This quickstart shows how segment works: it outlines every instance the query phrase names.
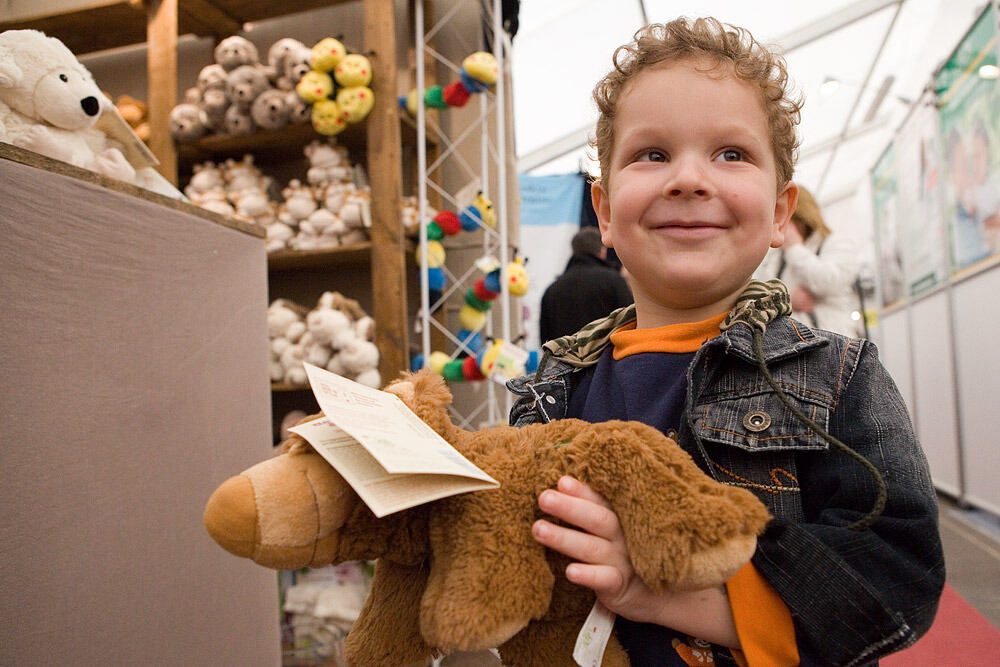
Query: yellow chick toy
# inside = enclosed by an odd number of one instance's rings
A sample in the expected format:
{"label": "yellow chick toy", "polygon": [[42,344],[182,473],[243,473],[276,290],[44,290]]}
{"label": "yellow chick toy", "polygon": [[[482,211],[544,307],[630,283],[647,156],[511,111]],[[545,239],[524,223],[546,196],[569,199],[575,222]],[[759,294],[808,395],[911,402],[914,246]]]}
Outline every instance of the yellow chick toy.
{"label": "yellow chick toy", "polygon": [[314,103],[311,114],[311,121],[314,128],[318,133],[328,136],[336,135],[342,131],[347,127],[347,122],[344,115],[339,106],[335,101],[327,99],[321,99]]}
{"label": "yellow chick toy", "polygon": [[509,263],[507,268],[509,293],[514,296],[522,296],[527,293],[529,286],[529,281],[528,274],[525,267],[523,258],[519,258]]}
{"label": "yellow chick toy", "polygon": [[308,103],[313,104],[328,97],[333,91],[333,81],[328,73],[312,70],[304,75],[297,84],[295,89],[299,97],[304,101]]}
{"label": "yellow chick toy", "polygon": [[467,56],[462,63],[462,67],[465,72],[475,80],[488,85],[495,85],[498,75],[498,64],[496,59],[491,53],[479,51]]}
{"label": "yellow chick toy", "polygon": [[350,54],[345,56],[337,65],[334,69],[334,78],[341,87],[367,86],[372,82],[372,69],[371,64],[368,58],[360,54]]}
{"label": "yellow chick toy", "polygon": [[346,55],[346,50],[343,44],[336,39],[327,37],[321,40],[313,46],[310,61],[310,65],[314,71],[328,72],[334,69]]}
{"label": "yellow chick toy", "polygon": [[374,103],[374,92],[366,86],[355,86],[340,89],[337,94],[336,101],[345,115],[347,122],[352,124],[360,122],[365,119],[373,107]]}
{"label": "yellow chick toy", "polygon": [[495,228],[497,223],[497,216],[491,201],[483,196],[481,191],[472,204],[479,212],[483,224],[491,228]]}

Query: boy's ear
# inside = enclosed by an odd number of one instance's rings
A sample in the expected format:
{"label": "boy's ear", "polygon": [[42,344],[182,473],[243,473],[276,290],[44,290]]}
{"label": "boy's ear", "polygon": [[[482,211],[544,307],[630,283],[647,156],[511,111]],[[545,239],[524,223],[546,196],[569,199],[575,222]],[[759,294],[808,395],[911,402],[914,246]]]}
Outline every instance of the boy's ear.
{"label": "boy's ear", "polygon": [[798,186],[790,180],[779,193],[776,200],[772,233],[772,237],[770,247],[775,248],[780,247],[784,241],[785,229],[789,223],[796,208],[798,195]]}
{"label": "boy's ear", "polygon": [[613,248],[609,229],[610,221],[610,202],[609,197],[601,181],[595,181],[591,183],[591,194],[592,204],[598,219],[598,225],[602,238],[602,243],[609,248]]}

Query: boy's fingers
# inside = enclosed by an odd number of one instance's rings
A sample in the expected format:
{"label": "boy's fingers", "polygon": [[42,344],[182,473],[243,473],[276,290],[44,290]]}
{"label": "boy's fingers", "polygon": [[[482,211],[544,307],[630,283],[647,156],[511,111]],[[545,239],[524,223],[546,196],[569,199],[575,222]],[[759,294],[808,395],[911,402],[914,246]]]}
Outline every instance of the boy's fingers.
{"label": "boy's fingers", "polygon": [[587,532],[607,540],[615,540],[620,534],[620,525],[617,517],[612,510],[596,501],[571,495],[550,489],[542,492],[539,497],[539,507],[545,512]]}
{"label": "boy's fingers", "polygon": [[606,540],[588,533],[556,525],[545,520],[537,520],[532,528],[533,535],[538,542],[572,559],[591,564],[604,564],[613,562],[616,556],[612,551],[610,543]]}
{"label": "boy's fingers", "polygon": [[582,563],[573,563],[567,567],[566,572],[567,579],[573,583],[590,588],[599,594],[613,595],[623,589],[624,583],[621,571],[614,567],[606,565],[590,565]]}
{"label": "boy's fingers", "polygon": [[562,492],[597,503],[607,508],[611,508],[610,502],[601,495],[595,491],[588,485],[566,474],[558,480],[557,488]]}

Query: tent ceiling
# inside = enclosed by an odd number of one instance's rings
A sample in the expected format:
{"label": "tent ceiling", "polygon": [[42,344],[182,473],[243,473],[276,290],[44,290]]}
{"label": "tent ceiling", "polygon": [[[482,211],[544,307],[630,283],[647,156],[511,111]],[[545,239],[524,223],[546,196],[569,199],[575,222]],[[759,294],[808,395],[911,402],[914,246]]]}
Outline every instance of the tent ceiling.
{"label": "tent ceiling", "polygon": [[[801,145],[796,179],[828,201],[852,193],[867,174],[907,114],[910,101],[918,100],[938,65],[949,55],[985,4],[982,0],[829,0],[823,4],[796,0],[767,0],[750,4],[744,0],[638,0],[634,2],[601,0],[521,0],[520,30],[514,40],[513,67],[516,142],[521,167],[539,173],[572,171],[580,167],[596,170],[585,144],[596,118],[596,109],[590,98],[591,87],[608,69],[613,48],[626,41],[644,21],[663,22],[678,16],[715,16],[721,20],[748,28],[760,41],[779,44],[784,50],[792,82],[806,100],[799,130]],[[819,92],[824,81],[831,78],[842,83],[832,95]],[[878,91],[885,85],[885,95],[879,102]],[[571,50],[559,45],[579,45]]]}

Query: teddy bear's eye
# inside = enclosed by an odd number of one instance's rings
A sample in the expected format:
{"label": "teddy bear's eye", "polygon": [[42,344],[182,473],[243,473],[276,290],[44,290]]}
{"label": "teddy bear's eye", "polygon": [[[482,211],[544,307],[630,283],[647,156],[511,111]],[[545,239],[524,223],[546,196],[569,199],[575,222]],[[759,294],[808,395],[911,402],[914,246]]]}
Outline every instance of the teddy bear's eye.
{"label": "teddy bear's eye", "polygon": [[68,76],[65,74],[60,74],[59,77],[60,80],[64,82],[68,82]]}

